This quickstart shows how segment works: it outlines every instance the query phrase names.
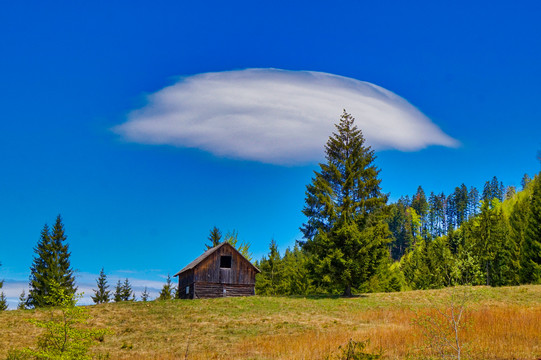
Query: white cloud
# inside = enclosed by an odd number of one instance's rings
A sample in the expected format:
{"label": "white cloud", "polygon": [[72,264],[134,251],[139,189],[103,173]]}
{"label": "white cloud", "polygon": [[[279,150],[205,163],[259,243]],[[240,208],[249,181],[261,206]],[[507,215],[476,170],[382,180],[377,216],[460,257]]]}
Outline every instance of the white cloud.
{"label": "white cloud", "polygon": [[396,149],[404,151],[415,151],[431,145],[456,146],[457,141],[445,134],[428,118],[403,98],[379,86],[366,82],[326,73],[305,71],[291,71],[276,69],[248,69],[244,70],[201,74],[181,78],[178,82],[149,96],[147,105],[130,113],[127,122],[112,129],[127,140],[147,144],[164,144],[205,150],[219,156],[252,160],[276,164],[296,164],[322,160],[323,148],[344,108],[354,116],[368,143],[376,149]]}

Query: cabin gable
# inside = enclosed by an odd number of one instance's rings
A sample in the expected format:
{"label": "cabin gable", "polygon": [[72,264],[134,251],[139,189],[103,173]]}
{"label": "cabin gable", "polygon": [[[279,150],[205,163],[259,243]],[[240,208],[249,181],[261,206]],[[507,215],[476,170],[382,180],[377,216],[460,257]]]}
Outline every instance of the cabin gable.
{"label": "cabin gable", "polygon": [[198,298],[232,296],[246,296],[255,294],[255,277],[259,270],[239,252],[234,247],[227,243],[222,243],[214,248],[210,249],[174,276],[179,276],[179,285],[178,298]]}

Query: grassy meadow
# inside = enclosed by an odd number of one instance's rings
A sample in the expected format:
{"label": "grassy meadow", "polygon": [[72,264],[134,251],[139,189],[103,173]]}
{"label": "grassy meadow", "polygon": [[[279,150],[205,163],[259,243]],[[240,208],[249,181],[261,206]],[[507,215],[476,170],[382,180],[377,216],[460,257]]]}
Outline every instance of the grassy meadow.
{"label": "grassy meadow", "polygon": [[[452,297],[465,288],[370,294],[352,298],[330,297],[268,297],[226,298],[203,300],[183,300],[113,303],[87,307],[91,316],[90,325],[94,327],[107,327],[114,332],[91,349],[94,353],[110,359],[323,359],[350,340],[371,340],[367,350],[375,353],[383,349],[384,359],[419,359],[434,356],[420,326],[416,325],[414,320],[450,306]],[[471,296],[465,316],[468,325],[463,334],[469,356],[463,358],[480,359],[541,359],[541,286],[521,286],[494,288],[484,287],[466,288]],[[40,330],[24,320],[47,317],[48,312],[41,310],[19,310],[0,313],[0,359],[6,359],[9,349],[33,345]]]}

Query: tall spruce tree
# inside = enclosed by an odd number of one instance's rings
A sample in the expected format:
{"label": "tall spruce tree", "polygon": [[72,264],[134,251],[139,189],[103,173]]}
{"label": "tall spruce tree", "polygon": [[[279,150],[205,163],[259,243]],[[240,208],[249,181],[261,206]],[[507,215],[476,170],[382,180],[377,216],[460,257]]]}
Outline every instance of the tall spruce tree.
{"label": "tall spruce tree", "polygon": [[216,246],[220,244],[221,242],[222,234],[220,230],[215,226],[211,230],[208,238],[209,242],[210,243],[205,245],[207,250]]}
{"label": "tall spruce tree", "polygon": [[485,284],[496,286],[501,284],[497,273],[503,262],[502,258],[508,258],[509,255],[503,253],[506,251],[505,244],[507,233],[507,229],[503,215],[501,203],[496,196],[489,201],[485,200],[482,203],[480,215],[477,219],[477,225],[473,231],[476,242],[475,247],[476,255],[482,265],[484,272],[485,280]]}
{"label": "tall spruce tree", "polygon": [[479,200],[479,191],[474,187],[470,187],[470,189],[468,195],[468,219],[473,217],[477,215],[478,214],[480,198]]}
{"label": "tall spruce tree", "polygon": [[541,283],[541,172],[533,179],[533,191],[530,203],[530,209],[527,224],[524,235],[524,242],[522,247],[521,272],[522,281],[528,283]]}
{"label": "tall spruce tree", "polygon": [[456,224],[459,228],[466,219],[467,221],[468,213],[468,190],[465,184],[463,184],[459,187],[456,187],[453,195],[455,207]]}
{"label": "tall spruce tree", "polygon": [[106,303],[110,302],[110,291],[108,290],[109,286],[107,282],[106,274],[104,273],[104,269],[102,268],[100,272],[99,278],[96,281],[97,286],[97,290],[93,290],[95,294],[95,295],[91,297],[95,304]]}
{"label": "tall spruce tree", "polygon": [[425,193],[421,186],[419,186],[416,193],[412,199],[411,206],[416,212],[419,216],[421,221],[420,230],[421,230],[421,234],[426,240],[428,237],[428,214],[429,204],[426,197]]}
{"label": "tall spruce tree", "polygon": [[51,230],[45,223],[42,230],[40,239],[37,246],[34,250],[36,254],[31,269],[29,288],[28,305],[31,307],[40,307],[52,305],[50,296],[51,284],[53,280],[69,295],[75,294],[76,290],[74,274],[70,264],[70,254],[64,229],[61,216],[58,214],[55,224]]}
{"label": "tall spruce tree", "polygon": [[326,163],[320,164],[320,172],[315,172],[315,176],[307,187],[305,205],[303,213],[308,219],[301,229],[306,240],[303,244],[304,249],[311,255],[311,271],[313,272],[315,285],[324,290],[331,292],[342,292],[347,296],[352,295],[352,289],[359,288],[373,276],[382,260],[389,256],[387,245],[391,237],[387,224],[384,220],[387,198],[381,191],[378,175],[380,171],[373,163],[375,159],[374,151],[367,145],[360,129],[354,123],[354,118],[344,110],[339,122],[336,126],[337,132],[332,134],[325,145]]}

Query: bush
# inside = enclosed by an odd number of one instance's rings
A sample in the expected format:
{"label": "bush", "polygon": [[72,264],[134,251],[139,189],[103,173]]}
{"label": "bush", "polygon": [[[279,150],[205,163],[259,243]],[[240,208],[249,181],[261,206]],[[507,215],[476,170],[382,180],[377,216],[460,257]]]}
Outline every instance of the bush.
{"label": "bush", "polygon": [[84,360],[91,359],[89,353],[89,349],[93,342],[104,338],[102,337],[110,331],[104,329],[82,328],[79,326],[86,324],[88,319],[88,314],[85,308],[76,306],[77,300],[77,296],[71,294],[60,287],[57,282],[52,281],[51,286],[51,291],[46,300],[55,305],[49,309],[50,313],[49,320],[28,320],[33,324],[44,329],[44,333],[37,338],[37,349],[26,348],[19,350],[11,351],[8,356],[7,360],[22,360],[27,359],[46,360]]}
{"label": "bush", "polygon": [[380,354],[371,354],[364,351],[369,343],[369,339],[362,341],[355,341],[351,338],[346,345],[339,347],[337,353],[326,357],[326,360],[371,360],[380,359],[382,355]]}

